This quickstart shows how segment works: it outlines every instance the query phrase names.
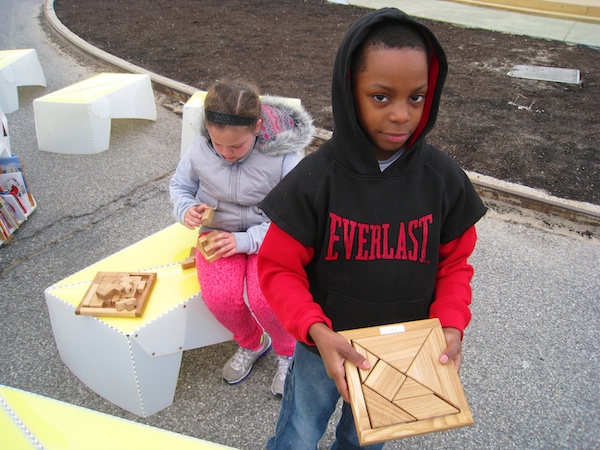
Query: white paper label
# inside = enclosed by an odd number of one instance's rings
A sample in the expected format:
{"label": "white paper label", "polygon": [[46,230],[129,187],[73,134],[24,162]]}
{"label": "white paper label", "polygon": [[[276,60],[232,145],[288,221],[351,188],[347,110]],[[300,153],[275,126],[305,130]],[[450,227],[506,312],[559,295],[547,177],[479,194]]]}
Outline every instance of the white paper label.
{"label": "white paper label", "polygon": [[392,326],[382,327],[380,329],[380,334],[383,335],[405,332],[405,328],[404,325],[396,325]]}

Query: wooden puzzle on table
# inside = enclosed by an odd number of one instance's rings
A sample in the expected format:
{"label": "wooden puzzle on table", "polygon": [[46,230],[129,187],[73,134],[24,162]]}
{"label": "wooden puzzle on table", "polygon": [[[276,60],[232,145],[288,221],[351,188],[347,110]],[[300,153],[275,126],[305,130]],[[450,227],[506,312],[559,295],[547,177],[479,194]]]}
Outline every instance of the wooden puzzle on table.
{"label": "wooden puzzle on table", "polygon": [[351,342],[352,346],[370,362],[370,370],[359,369],[347,360],[345,364],[346,376],[349,388],[351,404],[360,443],[366,445],[474,424],[454,363],[443,364],[438,360],[447,343],[438,319],[423,320],[339,332]]}
{"label": "wooden puzzle on table", "polygon": [[144,272],[137,273],[121,272],[98,272],[93,281],[75,312],[79,315],[128,317],[141,317],[156,279],[156,274]]}
{"label": "wooden puzzle on table", "polygon": [[215,250],[207,250],[206,247],[214,242],[215,242],[215,236],[221,232],[215,230],[207,234],[201,235],[198,239],[198,249],[204,258],[210,263],[220,259],[220,256],[216,255]]}
{"label": "wooden puzzle on table", "polygon": [[196,247],[191,247],[189,256],[183,261],[182,260],[181,266],[183,270],[184,270],[196,267]]}

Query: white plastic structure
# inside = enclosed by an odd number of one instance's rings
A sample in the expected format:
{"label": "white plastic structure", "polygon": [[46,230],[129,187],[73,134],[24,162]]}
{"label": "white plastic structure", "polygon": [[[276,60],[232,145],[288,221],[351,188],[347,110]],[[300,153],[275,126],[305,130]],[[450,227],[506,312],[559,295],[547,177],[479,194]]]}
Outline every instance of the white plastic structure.
{"label": "white plastic structure", "polygon": [[6,157],[11,156],[10,135],[8,129],[8,122],[2,107],[0,107],[0,157]]}
{"label": "white plastic structure", "polygon": [[[231,340],[233,335],[218,322],[206,307],[201,297],[195,268],[183,269],[181,262],[188,258],[191,248],[196,246],[197,232],[178,224],[174,224],[58,282],[45,290],[45,297],[57,346],[62,360],[79,379],[92,390],[114,404],[134,414],[145,418],[167,407],[173,403],[183,351]],[[146,304],[142,317],[100,317],[75,314],[76,309],[99,271],[106,272],[151,272],[157,274],[156,281]]]}
{"label": "white plastic structure", "polygon": [[192,95],[183,107],[182,124],[181,153],[181,157],[184,154],[193,142],[199,131],[199,111],[202,107],[206,96],[206,91],[198,91]]}
{"label": "white plastic structure", "polygon": [[155,100],[149,75],[143,74],[102,73],[34,100],[33,105],[38,146],[40,150],[58,153],[79,154],[97,154],[109,148],[111,125],[111,119],[133,118],[137,119],[156,120],[157,116]]}
{"label": "white plastic structure", "polygon": [[6,50],[0,51],[0,106],[6,115],[19,109],[18,86],[41,86],[46,87],[46,82],[44,74],[35,49],[21,49],[17,50]]}

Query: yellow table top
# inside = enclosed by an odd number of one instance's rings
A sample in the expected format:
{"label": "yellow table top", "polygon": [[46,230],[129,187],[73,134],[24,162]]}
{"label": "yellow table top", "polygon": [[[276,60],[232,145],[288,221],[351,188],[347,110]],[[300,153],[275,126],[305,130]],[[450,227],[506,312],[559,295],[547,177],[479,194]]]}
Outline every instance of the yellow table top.
{"label": "yellow table top", "polygon": [[18,50],[6,50],[0,51],[0,70],[12,64],[24,56],[33,51],[32,49],[20,49]]}
{"label": "yellow table top", "polygon": [[15,450],[36,448],[41,446],[46,449],[75,450],[99,450],[123,448],[140,448],[147,450],[177,449],[182,450],[206,450],[232,448],[152,427],[94,411],[20,390],[0,385],[0,448]]}
{"label": "yellow table top", "polygon": [[189,256],[191,248],[196,246],[197,231],[188,229],[180,224],[174,224],[58,282],[47,289],[49,293],[77,307],[83,298],[97,273],[101,271],[112,272],[153,272],[157,274],[156,281],[141,318],[116,317],[98,317],[98,319],[104,321],[125,334],[129,334],[200,292],[195,268],[183,270],[180,263]]}
{"label": "yellow table top", "polygon": [[143,78],[149,75],[136,74],[106,73],[102,73],[39,98],[35,101],[42,102],[79,103],[84,104],[105,96],[138,81]]}

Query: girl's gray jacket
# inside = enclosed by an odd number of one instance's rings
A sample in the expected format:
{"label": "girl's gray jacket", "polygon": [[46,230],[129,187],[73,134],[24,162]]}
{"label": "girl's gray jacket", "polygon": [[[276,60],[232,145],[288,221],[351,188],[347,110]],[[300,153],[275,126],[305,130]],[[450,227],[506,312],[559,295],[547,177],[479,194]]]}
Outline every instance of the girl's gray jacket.
{"label": "girl's gray jacket", "polygon": [[313,119],[296,100],[264,95],[261,100],[263,125],[250,152],[243,158],[231,164],[215,151],[204,123],[204,110],[199,111],[199,135],[182,157],[170,182],[170,195],[175,219],[182,224],[188,207],[205,203],[216,211],[210,227],[203,226],[200,231],[222,230],[234,233],[238,253],[256,254],[271,222],[258,205],[271,190],[300,160],[306,147],[311,143],[314,133]]}

